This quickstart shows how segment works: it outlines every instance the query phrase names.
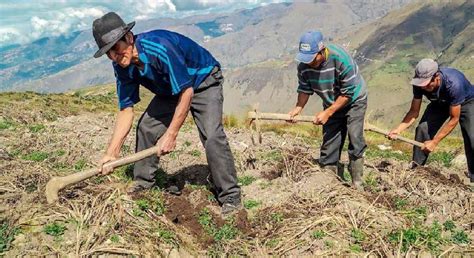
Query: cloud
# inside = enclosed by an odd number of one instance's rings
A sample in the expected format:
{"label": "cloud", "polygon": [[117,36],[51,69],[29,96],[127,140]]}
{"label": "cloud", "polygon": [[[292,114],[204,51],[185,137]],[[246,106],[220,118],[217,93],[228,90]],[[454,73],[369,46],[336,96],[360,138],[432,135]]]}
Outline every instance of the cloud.
{"label": "cloud", "polygon": [[[17,43],[16,42],[19,38],[23,38],[23,37],[19,30],[9,27],[5,27],[7,28],[0,28],[0,45],[5,45],[13,43]],[[25,40],[27,39],[23,39],[23,41]]]}
{"label": "cloud", "polygon": [[34,39],[47,36],[57,36],[70,33],[74,31],[86,29],[91,25],[92,20],[101,16],[106,13],[104,11],[98,8],[65,8],[60,11],[54,11],[48,14],[44,19],[34,15],[30,20],[31,27],[31,38]]}
{"label": "cloud", "polygon": [[163,17],[174,17],[181,18],[190,15],[217,12],[228,12],[240,8],[251,8],[260,5],[277,2],[285,2],[289,0],[104,0],[100,1],[94,0],[40,0],[24,2],[16,0],[2,0],[0,4],[0,47],[7,44],[20,43],[26,43],[42,37],[63,35],[79,30],[91,29],[92,21],[110,11],[116,11],[125,21],[140,20]]}

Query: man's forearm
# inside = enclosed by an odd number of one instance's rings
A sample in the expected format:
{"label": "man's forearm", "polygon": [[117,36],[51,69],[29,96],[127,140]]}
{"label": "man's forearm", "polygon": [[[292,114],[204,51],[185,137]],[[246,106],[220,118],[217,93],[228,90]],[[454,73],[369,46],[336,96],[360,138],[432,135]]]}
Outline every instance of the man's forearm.
{"label": "man's forearm", "polygon": [[188,87],[190,88],[185,89],[180,95],[176,109],[169,127],[167,131],[167,133],[169,133],[175,136],[177,136],[178,133],[186,118],[189,111],[193,95],[194,92],[192,87]]}
{"label": "man's forearm", "polygon": [[448,135],[451,133],[451,132],[456,126],[459,120],[460,119],[456,118],[451,117],[449,121],[444,125],[442,127],[434,137],[433,140],[434,142],[438,143]]}
{"label": "man's forearm", "polygon": [[112,156],[117,156],[120,154],[120,150],[122,146],[124,141],[130,130],[133,120],[133,109],[134,108],[130,107],[123,110],[119,111],[116,122],[113,134],[108,147],[106,153]]}
{"label": "man's forearm", "polygon": [[342,108],[349,102],[350,98],[346,96],[339,96],[333,104],[325,110],[331,115],[332,115],[336,112]]}
{"label": "man's forearm", "polygon": [[423,100],[419,99],[413,98],[411,104],[410,109],[405,116],[400,124],[396,127],[396,131],[400,132],[406,129],[412,125],[416,120],[418,118],[422,101]]}
{"label": "man's forearm", "polygon": [[296,107],[300,107],[302,110],[308,101],[310,95],[308,94],[302,93],[298,93],[297,104],[296,102]]}
{"label": "man's forearm", "polygon": [[411,111],[409,111],[405,116],[400,124],[397,128],[400,132],[403,131],[412,125],[416,120],[418,116],[418,115]]}

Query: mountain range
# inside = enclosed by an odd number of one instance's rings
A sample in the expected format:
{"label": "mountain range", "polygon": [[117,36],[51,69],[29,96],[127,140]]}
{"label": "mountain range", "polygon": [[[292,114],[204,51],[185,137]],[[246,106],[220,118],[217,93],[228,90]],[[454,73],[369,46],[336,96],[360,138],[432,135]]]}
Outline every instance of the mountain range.
{"label": "mountain range", "polygon": [[[390,123],[398,120],[408,106],[411,90],[408,83],[417,61],[425,56],[435,58],[443,65],[458,67],[471,79],[474,74],[473,38],[474,30],[473,19],[474,3],[468,0],[436,1],[385,0],[381,1],[367,0],[342,0],[318,1],[275,4],[247,10],[241,10],[231,13],[188,17],[181,19],[162,18],[137,22],[135,33],[160,28],[177,31],[192,38],[208,49],[222,64],[226,78],[225,91],[225,112],[230,113],[241,113],[257,102],[262,111],[285,112],[296,102],[296,64],[294,60],[300,35],[305,31],[317,29],[322,31],[328,42],[335,42],[347,48],[355,57],[369,86],[369,115],[374,119],[381,119]],[[38,40],[28,45],[7,47],[0,50],[3,59],[0,63],[0,91],[19,91],[30,90],[42,92],[65,92],[93,85],[114,83],[114,76],[110,62],[107,58],[91,59],[96,47],[90,31],[81,31],[65,36]],[[305,111],[310,114],[320,109],[320,101],[313,97]],[[395,109],[401,111],[388,116]]]}

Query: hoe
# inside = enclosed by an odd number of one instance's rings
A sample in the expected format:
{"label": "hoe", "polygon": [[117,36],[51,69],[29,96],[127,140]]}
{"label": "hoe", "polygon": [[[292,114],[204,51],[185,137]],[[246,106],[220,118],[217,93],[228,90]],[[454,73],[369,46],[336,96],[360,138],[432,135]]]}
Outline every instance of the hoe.
{"label": "hoe", "polygon": [[[50,179],[46,185],[45,195],[48,203],[50,204],[56,202],[58,199],[58,192],[62,189],[70,185],[75,184],[89,178],[99,174],[100,170],[97,168],[93,168],[88,170],[72,174],[67,176],[61,177],[54,177]],[[122,158],[106,163],[106,165],[116,168],[125,165],[138,161],[152,155],[161,155],[158,152],[160,148],[159,144],[155,146],[150,148]]]}
{"label": "hoe", "polygon": [[[262,141],[261,133],[260,128],[260,120],[286,121],[291,119],[288,114],[274,113],[261,113],[254,109],[254,111],[248,112],[248,118],[250,119],[251,133],[251,139],[254,144],[261,143]],[[382,129],[376,127],[366,122],[364,126],[364,130],[369,131],[375,132],[383,135],[388,136],[389,132]],[[416,141],[400,136],[396,136],[395,139],[421,148],[425,147],[423,143]],[[312,116],[305,116],[299,115],[294,117],[295,122],[312,122],[314,117]]]}

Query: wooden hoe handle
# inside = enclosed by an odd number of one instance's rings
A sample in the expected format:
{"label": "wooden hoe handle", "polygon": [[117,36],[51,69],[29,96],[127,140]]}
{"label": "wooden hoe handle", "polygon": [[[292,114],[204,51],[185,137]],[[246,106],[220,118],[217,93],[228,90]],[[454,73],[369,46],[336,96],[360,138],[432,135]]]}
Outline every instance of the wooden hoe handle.
{"label": "wooden hoe handle", "polygon": [[[282,120],[287,121],[285,120],[290,120],[290,115],[288,114],[274,113],[263,113],[251,111],[249,112],[248,113],[248,118],[250,119],[271,120]],[[312,122],[314,118],[313,116],[305,116],[299,115],[294,117],[294,121],[295,120],[299,122]]]}
{"label": "wooden hoe handle", "polygon": [[[53,203],[58,200],[58,192],[62,189],[72,184],[77,183],[94,176],[100,173],[100,169],[96,167],[88,170],[72,174],[62,177],[54,177],[50,179],[46,185],[45,193],[47,201],[49,204]],[[157,155],[157,154],[161,146],[157,145],[150,148],[122,158],[109,162],[105,164],[111,166],[115,168],[135,162],[145,158],[152,155]]]}
{"label": "wooden hoe handle", "polygon": [[[376,127],[372,125],[366,124],[365,125],[365,130],[374,132],[388,136],[389,134],[389,132],[382,129]],[[395,139],[398,140],[411,144],[418,147],[423,148],[424,146],[424,144],[420,142],[413,140],[400,136],[396,136]]]}

